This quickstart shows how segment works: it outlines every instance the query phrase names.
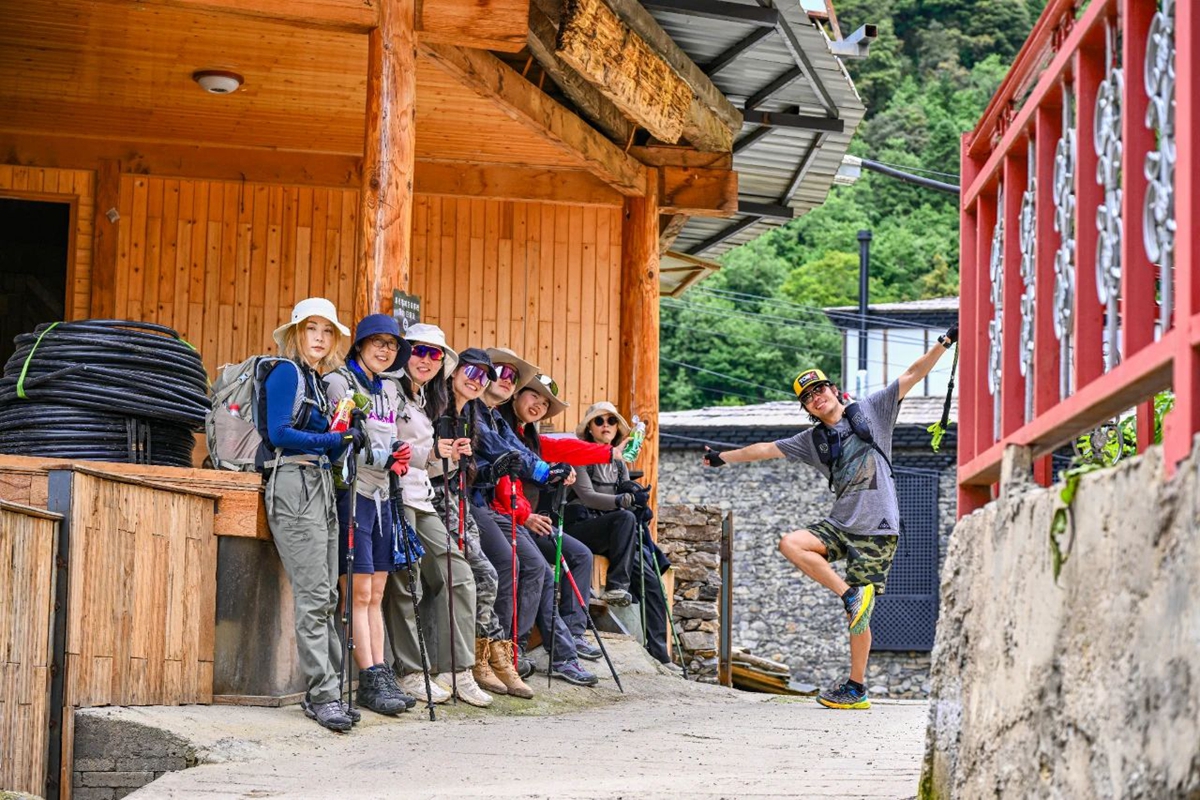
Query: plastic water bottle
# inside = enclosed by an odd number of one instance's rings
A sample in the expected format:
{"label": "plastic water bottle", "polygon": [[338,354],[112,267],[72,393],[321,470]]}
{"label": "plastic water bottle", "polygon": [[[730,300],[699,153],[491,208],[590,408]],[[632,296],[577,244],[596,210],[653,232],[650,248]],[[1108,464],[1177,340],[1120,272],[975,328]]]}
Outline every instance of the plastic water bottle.
{"label": "plastic water bottle", "polygon": [[628,463],[635,461],[639,454],[645,438],[646,424],[636,415],[632,416],[633,427],[629,439],[622,451],[622,459]]}
{"label": "plastic water bottle", "polygon": [[345,432],[349,427],[352,412],[355,407],[355,403],[352,397],[345,397],[336,404],[329,431],[337,433]]}
{"label": "plastic water bottle", "polygon": [[236,404],[232,404],[227,407],[229,412],[234,418],[240,418],[240,406]]}

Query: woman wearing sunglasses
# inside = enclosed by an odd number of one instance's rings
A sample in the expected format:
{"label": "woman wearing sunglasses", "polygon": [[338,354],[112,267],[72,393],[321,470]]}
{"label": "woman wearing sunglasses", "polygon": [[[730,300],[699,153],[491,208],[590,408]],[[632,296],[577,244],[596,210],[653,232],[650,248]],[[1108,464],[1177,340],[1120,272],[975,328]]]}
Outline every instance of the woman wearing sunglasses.
{"label": "woman wearing sunglasses", "polygon": [[[547,460],[561,461],[576,467],[608,463],[620,457],[619,451],[608,444],[592,443],[570,438],[539,437],[538,424],[563,412],[569,405],[558,397],[558,384],[549,376],[538,373],[519,390],[510,402],[500,407],[500,413],[527,447]],[[552,535],[556,522],[552,493],[538,491],[536,486],[518,482],[516,519],[534,535],[534,542],[553,569],[557,545]],[[590,598],[593,551],[608,556],[609,552],[596,549],[570,535],[563,535],[563,555],[586,604]],[[569,587],[561,593],[559,613],[572,635],[580,657],[596,660],[602,656],[600,649],[586,639],[586,614]],[[509,487],[506,478],[498,487],[492,506],[505,515],[509,513]],[[629,591],[606,591],[600,597],[616,605],[629,605]],[[614,564],[628,557],[610,548]],[[632,535],[625,546],[631,553],[634,541]]]}
{"label": "woman wearing sunglasses", "polygon": [[[428,648],[429,668],[434,675],[429,694],[434,703],[446,702],[455,688],[460,700],[481,707],[489,706],[493,698],[481,690],[471,676],[475,658],[473,640],[476,592],[473,574],[465,556],[450,539],[438,505],[440,499],[432,481],[442,482],[441,457],[457,465],[463,457],[463,443],[435,437],[435,421],[451,407],[450,386],[464,385],[481,394],[483,385],[466,379],[466,363],[459,366],[461,357],[446,345],[444,333],[434,325],[414,324],[405,335],[413,350],[399,379],[403,402],[396,419],[397,437],[411,444],[412,452],[407,474],[400,479],[405,514],[427,553],[420,561],[419,605]],[[393,572],[385,598],[385,619],[402,690],[422,700],[426,700],[419,646],[407,576]],[[448,592],[453,592],[454,618],[451,625]]]}
{"label": "woman wearing sunglasses", "polygon": [[355,339],[344,366],[324,377],[331,406],[346,398],[365,397],[370,402],[363,425],[369,441],[356,458],[355,496],[352,500],[350,487],[341,486],[337,493],[339,528],[339,563],[344,598],[345,577],[351,505],[354,501],[355,540],[352,615],[355,644],[354,657],[359,670],[358,704],[380,714],[395,715],[414,705],[416,700],[399,689],[394,672],[385,664],[382,602],[388,575],[395,570],[389,474],[404,475],[410,456],[410,446],[397,438],[395,420],[400,401],[398,385],[381,374],[402,367],[409,355],[408,344],[402,341],[399,325],[391,315],[375,314],[363,318],[355,328]]}
{"label": "woman wearing sunglasses", "polygon": [[[639,527],[649,520],[648,491],[630,481],[628,469],[624,462],[615,460],[608,463],[592,465],[580,470],[573,491],[574,498],[566,515],[566,531],[598,553],[609,556],[610,564],[605,595],[618,593],[645,605],[646,650],[661,663],[670,663],[666,648],[666,602],[655,566],[655,559],[661,571],[670,566],[643,528],[641,532],[641,552],[638,547]],[[618,448],[631,428],[611,402],[598,402],[589,408],[576,429],[577,438]]]}

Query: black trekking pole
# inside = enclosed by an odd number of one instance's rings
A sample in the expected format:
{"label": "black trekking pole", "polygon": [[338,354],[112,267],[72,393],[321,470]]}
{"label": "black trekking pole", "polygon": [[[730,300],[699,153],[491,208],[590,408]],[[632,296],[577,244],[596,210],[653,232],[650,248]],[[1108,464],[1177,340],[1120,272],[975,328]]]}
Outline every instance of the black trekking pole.
{"label": "black trekking pole", "polygon": [[344,689],[347,693],[347,708],[353,711],[353,682],[351,678],[351,660],[354,649],[353,632],[353,576],[357,497],[357,455],[352,441],[347,449],[346,460],[350,474],[349,501],[349,517],[347,535],[346,576],[346,591],[343,600],[343,622],[345,633],[343,675],[345,679],[340,679],[339,698]]}
{"label": "black trekking pole", "polygon": [[561,484],[556,489],[552,505],[555,515],[555,525],[554,529],[555,543],[554,580],[554,593],[551,632],[549,636],[549,664],[551,668],[547,670],[547,685],[551,685],[554,661],[555,639],[554,632],[557,628],[559,608],[561,601],[561,581],[563,522],[563,506],[565,505],[566,491],[565,485]]}
{"label": "black trekking pole", "polygon": [[409,592],[412,603],[427,701],[427,705],[430,721],[435,721],[435,705],[432,700],[430,671],[426,653],[426,648],[416,594],[415,564],[416,560],[410,537],[410,528],[406,518],[403,514],[402,491],[399,485],[399,480],[395,473],[389,471],[389,486],[391,493],[391,504],[393,520],[393,537],[398,535],[403,538]]}
{"label": "black trekking pole", "polygon": [[[443,477],[444,518],[446,533],[446,575],[445,582],[448,598],[449,628],[449,643],[451,667],[452,701],[457,706],[457,667],[455,647],[454,584],[452,574],[452,551],[454,547],[451,534],[450,510],[451,496],[451,482],[448,457],[442,455]],[[438,420],[438,438],[454,440],[455,420],[449,416],[444,416]]]}
{"label": "black trekking pole", "polygon": [[[674,621],[670,603],[667,597],[667,591],[657,559],[652,552],[650,560],[654,566],[655,571],[664,600],[664,611],[674,642],[684,680],[688,679],[685,654],[682,648]],[[645,523],[640,523],[640,528],[645,529]]]}
{"label": "black trekking pole", "polygon": [[[466,505],[466,471],[460,461],[457,475],[458,479],[458,544],[460,552],[465,552],[465,516],[467,512]],[[458,438],[470,439],[470,425],[468,420],[460,417],[456,422],[456,433]]]}
{"label": "black trekking pole", "polygon": [[[927,428],[931,435],[931,449],[936,453],[939,449],[942,438],[947,431],[950,423],[950,412],[955,381],[955,376],[959,355],[958,346],[955,342],[952,364],[947,387],[947,392],[943,407],[943,412],[940,420]],[[943,342],[946,336],[939,336],[938,341]]]}
{"label": "black trekking pole", "polygon": [[640,520],[638,520],[638,548],[640,593],[640,604],[642,640],[643,648],[646,648],[648,642],[647,621],[647,601],[645,587],[645,576],[644,539],[643,535],[644,527]]}
{"label": "black trekking pole", "polygon": [[561,568],[571,586],[577,600],[584,611],[589,628],[592,632],[601,651],[614,680],[622,693],[624,692],[620,679],[592,617],[572,574],[565,564],[560,556],[556,565],[556,570]]}

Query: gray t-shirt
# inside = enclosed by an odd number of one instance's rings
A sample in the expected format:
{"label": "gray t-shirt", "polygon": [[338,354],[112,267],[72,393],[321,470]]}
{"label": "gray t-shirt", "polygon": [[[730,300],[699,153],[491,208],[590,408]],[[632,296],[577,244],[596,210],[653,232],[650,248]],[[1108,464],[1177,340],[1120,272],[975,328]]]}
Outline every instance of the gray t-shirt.
{"label": "gray t-shirt", "polygon": [[[826,521],[849,533],[862,536],[883,535],[897,535],[900,529],[899,510],[894,481],[886,463],[872,447],[854,434],[847,419],[843,417],[834,428],[841,440],[841,454],[833,466],[833,487],[837,497]],[[859,403],[860,410],[867,416],[875,443],[890,461],[894,429],[900,404],[898,380],[870,396]],[[828,480],[830,468],[820,462],[813,439],[813,428],[774,443],[787,458],[801,461],[814,467]]]}

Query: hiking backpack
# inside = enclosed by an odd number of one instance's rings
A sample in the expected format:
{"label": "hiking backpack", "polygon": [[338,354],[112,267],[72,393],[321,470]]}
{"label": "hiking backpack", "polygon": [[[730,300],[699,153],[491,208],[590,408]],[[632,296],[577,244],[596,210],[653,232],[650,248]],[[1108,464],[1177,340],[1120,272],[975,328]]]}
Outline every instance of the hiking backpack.
{"label": "hiking backpack", "polygon": [[[266,409],[263,385],[267,376],[276,366],[285,363],[297,368],[295,362],[280,356],[253,356],[238,364],[229,364],[222,367],[211,389],[211,407],[204,418],[207,447],[213,468],[244,472],[260,471],[265,457],[271,452],[266,429]],[[304,427],[313,403],[306,402],[305,382],[301,374],[292,408],[293,426]]]}
{"label": "hiking backpack", "polygon": [[[819,461],[829,469],[829,490],[834,491],[833,472],[841,453],[841,439],[837,432],[823,423],[818,422],[813,429],[813,439]],[[883,460],[894,481],[894,471],[890,459],[876,443],[872,433],[869,420],[861,410],[858,403],[851,403],[845,407],[844,414],[851,428],[852,433],[872,448]]]}

